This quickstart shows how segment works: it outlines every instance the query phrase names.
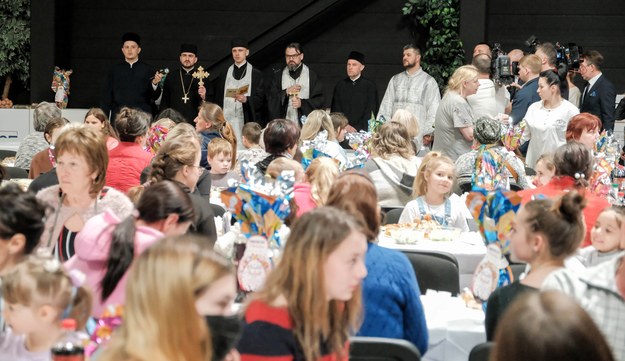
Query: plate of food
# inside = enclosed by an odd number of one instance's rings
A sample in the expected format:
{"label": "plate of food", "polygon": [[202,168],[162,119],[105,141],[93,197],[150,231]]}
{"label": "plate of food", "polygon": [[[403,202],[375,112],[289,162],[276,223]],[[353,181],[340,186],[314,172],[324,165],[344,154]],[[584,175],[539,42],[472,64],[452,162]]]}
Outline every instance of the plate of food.
{"label": "plate of food", "polygon": [[442,226],[427,216],[422,219],[415,219],[412,223],[394,224],[388,224],[382,227],[382,233],[383,235],[392,239],[399,244],[415,244],[422,240],[439,241],[452,241],[460,236],[461,230],[458,228],[446,226]]}

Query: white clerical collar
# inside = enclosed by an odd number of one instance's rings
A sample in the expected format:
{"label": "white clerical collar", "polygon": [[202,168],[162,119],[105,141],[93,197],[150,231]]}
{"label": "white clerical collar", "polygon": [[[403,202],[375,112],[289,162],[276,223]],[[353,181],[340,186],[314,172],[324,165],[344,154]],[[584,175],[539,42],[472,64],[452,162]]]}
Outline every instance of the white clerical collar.
{"label": "white clerical collar", "polygon": [[355,78],[351,78],[350,76],[350,80],[353,82],[356,82],[361,76],[361,74],[360,74]]}
{"label": "white clerical collar", "polygon": [[242,62],[239,66],[239,64],[234,63],[235,66],[240,69],[242,67],[247,64],[247,61]]}
{"label": "white clerical collar", "polygon": [[602,74],[602,72],[599,72],[599,73],[590,79],[588,81],[589,84],[588,89],[592,88],[598,79]]}
{"label": "white clerical collar", "polygon": [[182,67],[182,71],[183,69],[187,75],[188,74],[194,70],[195,68],[194,66],[192,67],[191,68],[187,70],[186,68]]}
{"label": "white clerical collar", "polygon": [[126,59],[124,60],[130,65],[131,69],[132,67],[135,63],[139,61],[138,57],[135,61],[131,62]]}

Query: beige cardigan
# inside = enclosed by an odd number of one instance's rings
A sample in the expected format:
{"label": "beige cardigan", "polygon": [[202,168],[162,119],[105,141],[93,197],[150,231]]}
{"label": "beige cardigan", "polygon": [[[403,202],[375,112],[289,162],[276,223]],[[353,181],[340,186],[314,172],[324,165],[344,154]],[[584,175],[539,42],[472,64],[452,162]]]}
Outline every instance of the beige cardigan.
{"label": "beige cardigan", "polygon": [[61,193],[59,184],[43,189],[37,193],[37,198],[50,208],[45,221],[45,228],[40,240],[40,246],[47,246],[51,240],[58,238],[64,224],[70,216],[76,213],[80,214],[85,223],[92,217],[109,209],[118,217],[121,219],[128,217],[132,212],[134,208],[132,203],[125,194],[112,188],[105,187],[105,191],[101,192],[91,206],[84,208],[69,207],[61,205]]}

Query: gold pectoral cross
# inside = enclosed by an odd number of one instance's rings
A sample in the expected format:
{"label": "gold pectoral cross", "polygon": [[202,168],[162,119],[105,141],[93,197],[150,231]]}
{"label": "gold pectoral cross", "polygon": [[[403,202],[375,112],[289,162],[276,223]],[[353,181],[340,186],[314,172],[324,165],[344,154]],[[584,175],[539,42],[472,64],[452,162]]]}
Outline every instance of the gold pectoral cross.
{"label": "gold pectoral cross", "polygon": [[204,86],[204,82],[203,79],[207,78],[210,74],[207,72],[205,72],[202,66],[199,66],[197,70],[191,75],[195,78],[200,80],[198,82],[199,86]]}
{"label": "gold pectoral cross", "polygon": [[189,99],[187,95],[188,94],[184,94],[184,97],[182,97],[183,102],[186,104]]}

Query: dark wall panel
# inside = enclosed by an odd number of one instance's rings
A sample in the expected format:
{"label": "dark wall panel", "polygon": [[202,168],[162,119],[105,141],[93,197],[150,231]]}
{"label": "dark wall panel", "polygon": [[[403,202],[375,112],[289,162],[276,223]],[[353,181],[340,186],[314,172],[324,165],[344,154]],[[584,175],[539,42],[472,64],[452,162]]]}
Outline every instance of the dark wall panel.
{"label": "dark wall panel", "polygon": [[[122,60],[120,36],[128,30],[142,35],[142,59],[158,68],[178,66],[178,52],[181,42],[191,42],[199,45],[199,64],[211,69],[214,78],[228,63],[230,39],[240,36],[251,41],[251,62],[267,73],[274,67],[284,66],[283,49],[285,41],[300,40],[305,48],[305,62],[321,74],[328,106],[335,83],[345,76],[345,56],[351,50],[359,50],[367,55],[365,75],[377,82],[381,98],[391,75],[401,71],[401,46],[414,40],[407,22],[400,12],[405,0],[313,0],[299,1],[275,0],[266,1],[246,0],[190,0],[173,2],[169,0],[108,1],[90,0],[58,0],[54,1],[32,1],[32,64],[31,97],[32,101],[53,100],[53,95],[49,88],[53,65],[61,65],[74,69],[69,107],[87,107],[98,105],[101,86],[110,66]],[[602,0],[591,3],[579,0],[554,0],[545,7],[545,1],[529,0],[522,2],[463,0],[461,4],[461,36],[468,53],[478,41],[500,42],[506,50],[523,46],[523,41],[532,34],[544,41],[575,42],[589,49],[597,49],[606,56],[605,73],[616,84],[618,92],[625,92],[625,48],[621,45],[625,34],[625,3],[621,0]],[[321,3],[347,5],[306,25],[308,17],[295,18]],[[292,29],[275,30],[290,19],[299,19]],[[254,47],[255,40],[267,48]],[[311,19],[317,14],[310,12]]]}

